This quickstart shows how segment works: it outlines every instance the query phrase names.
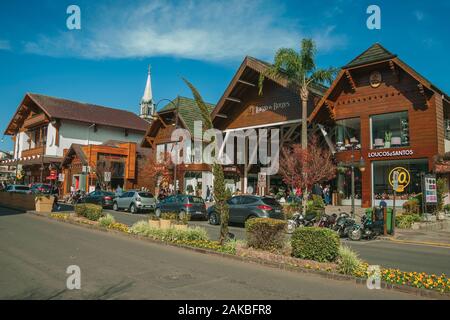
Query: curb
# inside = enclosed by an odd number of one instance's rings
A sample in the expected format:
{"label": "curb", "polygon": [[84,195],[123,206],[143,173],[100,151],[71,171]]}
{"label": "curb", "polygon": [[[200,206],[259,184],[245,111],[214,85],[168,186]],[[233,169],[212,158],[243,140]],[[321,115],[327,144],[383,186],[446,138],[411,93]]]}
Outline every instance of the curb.
{"label": "curb", "polygon": [[378,237],[377,240],[388,241],[401,243],[410,244],[423,245],[434,246],[445,247],[450,248],[450,243],[437,242],[427,241],[421,241],[409,240],[399,239],[395,237],[397,236],[386,237],[388,236],[381,236],[383,237]]}
{"label": "curb", "polygon": [[[288,271],[300,273],[314,274],[323,278],[340,281],[345,281],[352,282],[358,285],[366,286],[367,279],[362,278],[357,278],[353,276],[340,274],[317,270],[303,268],[298,266],[294,266],[277,262],[265,260],[253,257],[245,257],[218,252],[208,249],[191,247],[186,245],[165,242],[138,235],[126,233],[101,227],[95,225],[85,224],[69,220],[64,220],[53,218],[45,214],[32,211],[26,211],[27,214],[33,215],[55,221],[66,223],[77,226],[119,235],[123,237],[147,241],[151,243],[186,249],[198,253],[212,255],[247,263],[251,263],[265,266]],[[441,299],[450,300],[450,293],[440,293],[436,291],[416,288],[404,285],[393,284],[381,281],[381,289],[392,290],[432,299]]]}

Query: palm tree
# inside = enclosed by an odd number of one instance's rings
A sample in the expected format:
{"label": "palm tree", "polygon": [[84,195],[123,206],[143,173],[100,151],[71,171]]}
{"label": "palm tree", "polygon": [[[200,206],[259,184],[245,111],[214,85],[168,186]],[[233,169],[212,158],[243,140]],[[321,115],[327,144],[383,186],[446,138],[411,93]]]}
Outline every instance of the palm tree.
{"label": "palm tree", "polygon": [[[231,195],[227,191],[225,184],[224,172],[222,167],[216,158],[213,161],[212,167],[214,186],[213,192],[215,203],[217,213],[218,212],[220,219],[220,235],[219,241],[222,246],[229,238],[229,231],[228,227],[229,219],[229,208],[227,202]],[[183,78],[183,80],[190,89],[194,97],[196,103],[201,112],[203,123],[203,130],[213,129],[213,125],[210,112],[198,90],[187,80]],[[213,143],[217,143],[215,139]]]}
{"label": "palm tree", "polygon": [[294,49],[286,48],[282,48],[277,51],[274,58],[274,63],[264,72],[260,74],[259,81],[259,94],[262,96],[264,79],[269,78],[287,79],[288,85],[294,89],[300,95],[302,106],[302,127],[301,137],[302,149],[307,149],[307,106],[309,94],[311,87],[318,83],[331,83],[337,71],[335,68],[321,69],[316,69],[315,60],[316,48],[312,39],[303,39],[301,43],[301,50],[298,54]]}
{"label": "palm tree", "polygon": [[[315,62],[316,47],[312,39],[302,39],[300,52],[296,52],[294,49],[286,48],[282,48],[277,51],[274,58],[274,63],[268,67],[265,72],[261,73],[259,79],[259,94],[262,95],[264,78],[281,79],[286,79],[289,87],[296,91],[300,96],[302,107],[301,145],[303,150],[307,151],[307,108],[309,93],[313,85],[320,83],[331,83],[337,71],[336,69],[331,67],[327,69],[317,69]],[[302,202],[303,212],[306,213],[308,194],[306,187],[303,191],[303,200]],[[304,180],[307,180],[306,172],[304,172]]]}

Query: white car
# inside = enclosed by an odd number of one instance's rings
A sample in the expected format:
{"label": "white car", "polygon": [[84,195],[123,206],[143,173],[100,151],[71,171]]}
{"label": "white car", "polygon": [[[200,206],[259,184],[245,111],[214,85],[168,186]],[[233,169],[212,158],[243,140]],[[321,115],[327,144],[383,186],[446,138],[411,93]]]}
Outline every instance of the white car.
{"label": "white car", "polygon": [[151,211],[155,210],[156,204],[156,200],[152,194],[148,192],[142,191],[126,191],[120,196],[114,198],[113,206],[113,210],[117,211],[123,209],[125,209],[134,214],[140,211]]}

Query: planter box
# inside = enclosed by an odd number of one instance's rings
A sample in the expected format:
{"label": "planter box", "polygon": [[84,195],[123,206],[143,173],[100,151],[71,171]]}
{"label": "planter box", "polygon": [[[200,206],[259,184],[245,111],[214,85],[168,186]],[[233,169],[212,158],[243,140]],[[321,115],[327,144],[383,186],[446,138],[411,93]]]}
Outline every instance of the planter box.
{"label": "planter box", "polygon": [[155,228],[160,228],[160,220],[149,220],[149,223],[150,227]]}
{"label": "planter box", "polygon": [[188,230],[188,225],[183,225],[185,224],[179,225],[181,224],[176,224],[172,226],[177,230],[182,230],[184,231]]}
{"label": "planter box", "polygon": [[36,212],[52,212],[54,201],[54,197],[52,196],[41,196],[35,198],[35,208]]}
{"label": "planter box", "polygon": [[160,228],[163,229],[169,229],[171,226],[171,220],[169,220],[161,219],[160,222]]}

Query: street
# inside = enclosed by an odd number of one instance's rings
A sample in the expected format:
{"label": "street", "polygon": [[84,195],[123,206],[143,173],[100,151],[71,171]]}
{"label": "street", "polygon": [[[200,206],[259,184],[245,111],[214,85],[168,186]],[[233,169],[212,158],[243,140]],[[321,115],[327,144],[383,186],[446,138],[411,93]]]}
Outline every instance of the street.
{"label": "street", "polygon": [[[119,235],[102,232],[0,208],[0,267],[2,271],[0,277],[0,299],[7,299],[416,299],[416,296],[388,290],[369,290],[364,286],[344,281],[328,280],[312,274],[300,274],[193,252],[184,249],[155,244]],[[81,267],[81,290],[70,291],[66,287],[66,268],[72,264]]]}
{"label": "street", "polygon": [[[358,253],[361,259],[365,260],[370,264],[378,264],[385,267],[397,268],[406,271],[424,272],[438,274],[444,273],[450,276],[450,248],[425,245],[420,245],[400,243],[378,240],[354,242],[346,239],[342,239],[342,243],[350,247]],[[130,225],[140,220],[146,220],[149,215],[143,214],[137,214],[133,215],[126,212],[116,212],[112,210],[106,210],[106,212],[111,214],[115,217],[117,221]],[[219,238],[219,226],[212,226],[206,221],[191,221],[190,225],[196,225],[206,228],[212,240]],[[228,229],[235,235],[236,239],[245,239],[245,229],[241,226],[232,226]]]}

